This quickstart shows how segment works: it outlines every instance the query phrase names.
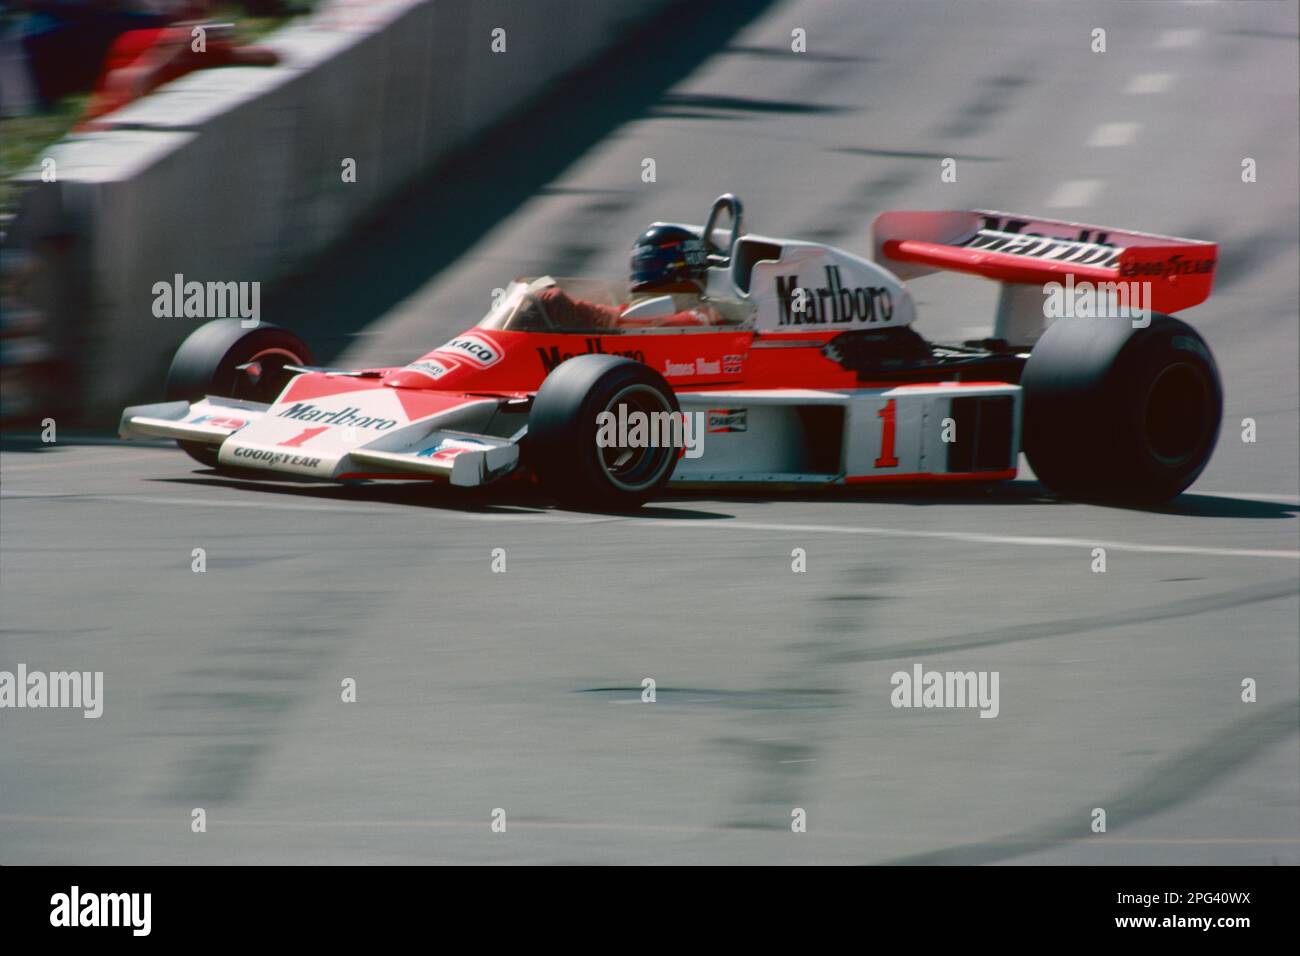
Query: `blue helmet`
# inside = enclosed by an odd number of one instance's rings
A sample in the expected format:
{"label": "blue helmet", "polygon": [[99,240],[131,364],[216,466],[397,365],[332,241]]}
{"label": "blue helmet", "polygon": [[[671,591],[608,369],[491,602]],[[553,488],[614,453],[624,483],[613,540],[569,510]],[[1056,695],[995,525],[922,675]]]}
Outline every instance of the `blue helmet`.
{"label": "blue helmet", "polygon": [[631,265],[631,290],[636,291],[659,288],[689,282],[703,282],[708,264],[707,250],[704,243],[695,232],[680,226],[656,223],[639,236],[632,250]]}

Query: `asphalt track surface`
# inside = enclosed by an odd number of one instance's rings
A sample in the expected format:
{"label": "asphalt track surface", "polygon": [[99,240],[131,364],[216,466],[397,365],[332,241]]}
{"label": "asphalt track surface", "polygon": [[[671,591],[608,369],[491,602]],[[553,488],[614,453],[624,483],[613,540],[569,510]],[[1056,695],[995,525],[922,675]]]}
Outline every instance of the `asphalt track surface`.
{"label": "asphalt track surface", "polygon": [[[1192,491],[1162,510],[1121,510],[1056,501],[1029,477],[984,492],[887,498],[811,495],[668,496],[634,517],[559,512],[527,494],[475,495],[410,486],[346,489],[225,479],[163,446],[10,440],[0,461],[1,668],[103,670],[106,712],[6,710],[0,716],[0,863],[682,862],[1300,863],[1297,301],[1297,10],[1295,4],[788,3],[750,8],[747,23],[702,23],[700,45],[645,67],[652,90],[638,88],[632,63],[591,88],[589,113],[567,92],[538,107],[542,121],[510,151],[479,154],[488,185],[433,183],[282,303],[278,319],[348,362],[404,362],[476,320],[495,287],[519,273],[620,275],[632,237],[653,218],[699,219],[717,192],[738,192],[755,230],[865,249],[871,216],[886,208],[997,208],[1218,240],[1223,252],[1214,298],[1188,314],[1215,351],[1226,387],[1225,428],[1213,461]],[[999,671],[1000,714],[892,708],[890,675],[919,663],[928,669]],[[975,279],[942,277],[916,286],[921,330],[938,341],[986,331],[995,290]],[[491,211],[432,220],[424,205],[451,194]],[[787,54],[792,28],[807,29],[809,53]],[[940,184],[939,160],[958,159],[958,182]],[[1107,53],[1089,52],[1091,29],[1107,28]],[[1258,183],[1240,182],[1242,158],[1257,160]],[[645,156],[656,158],[658,182],[639,182]],[[340,702],[340,681],[356,679],[358,702]],[[193,807],[207,810],[207,833],[191,833]],[[1258,441],[1240,441],[1242,418],[1257,420]],[[1242,679],[1258,681],[1258,702],[1241,702]],[[807,811],[807,833],[790,832],[792,809]],[[807,573],[791,573],[793,548],[807,550]],[[1106,809],[1107,832],[1091,832],[1092,809]],[[1107,572],[1091,572],[1096,546],[1107,548]],[[190,571],[196,547],[207,550],[207,573]],[[506,549],[506,573],[491,572],[494,548]],[[645,677],[657,681],[657,701],[640,701]],[[506,833],[489,828],[495,808],[506,811]]]}

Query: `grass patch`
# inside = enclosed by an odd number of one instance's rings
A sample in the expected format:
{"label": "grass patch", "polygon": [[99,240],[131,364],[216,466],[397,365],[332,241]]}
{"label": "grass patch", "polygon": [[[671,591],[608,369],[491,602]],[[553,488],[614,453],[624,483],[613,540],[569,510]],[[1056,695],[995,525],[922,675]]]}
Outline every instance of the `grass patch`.
{"label": "grass patch", "polygon": [[[41,158],[42,152],[65,137],[76,124],[84,111],[91,95],[87,92],[65,96],[48,112],[0,120],[0,213],[12,212],[16,207],[21,188],[10,180]],[[235,33],[242,45],[254,42],[287,23],[295,16],[308,12],[319,0],[299,0],[290,14],[279,16],[248,17],[243,15],[242,7],[230,4],[214,4],[207,21],[235,23]]]}

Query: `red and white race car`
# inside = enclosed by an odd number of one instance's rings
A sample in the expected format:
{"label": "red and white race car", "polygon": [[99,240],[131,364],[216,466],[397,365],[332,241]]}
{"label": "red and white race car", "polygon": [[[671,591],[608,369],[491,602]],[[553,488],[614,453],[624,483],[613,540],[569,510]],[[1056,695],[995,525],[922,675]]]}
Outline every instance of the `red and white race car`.
{"label": "red and white race car", "polygon": [[[1216,244],[994,212],[888,212],[875,219],[872,260],[821,244],[744,233],[739,201],[726,195],[715,203],[704,226],[674,224],[700,238],[708,254],[698,294],[629,294],[624,283],[546,278],[515,280],[479,324],[403,367],[352,370],[315,367],[304,342],[286,330],[219,319],[197,329],[179,348],[168,376],[167,402],[126,408],[121,421],[122,436],[170,437],[203,465],[337,481],[433,478],[473,487],[516,474],[536,476],[557,497],[578,507],[605,508],[639,504],[669,484],[882,485],[1003,480],[1015,477],[1022,447],[1039,479],[1060,495],[1156,503],[1181,493],[1204,468],[1217,439],[1223,404],[1218,372],[1202,336],[1168,313],[1195,305],[1211,292]],[[905,282],[939,269],[975,274],[1003,283],[990,337],[949,346],[929,343],[913,329],[914,303]]]}

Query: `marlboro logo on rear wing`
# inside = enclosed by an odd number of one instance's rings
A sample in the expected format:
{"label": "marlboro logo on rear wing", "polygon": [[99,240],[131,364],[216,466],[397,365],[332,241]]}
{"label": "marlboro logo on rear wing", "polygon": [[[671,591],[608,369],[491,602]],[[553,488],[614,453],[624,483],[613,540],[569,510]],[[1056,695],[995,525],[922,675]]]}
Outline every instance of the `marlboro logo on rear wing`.
{"label": "marlboro logo on rear wing", "polygon": [[1210,295],[1217,257],[1217,244],[1213,243],[984,210],[940,212],[897,211],[880,214],[872,225],[875,257],[906,280],[940,270],[967,272],[1010,284],[1040,284],[1065,281],[1069,274],[1075,283],[1149,283],[1149,305],[1155,312],[1172,313],[1197,305]]}

